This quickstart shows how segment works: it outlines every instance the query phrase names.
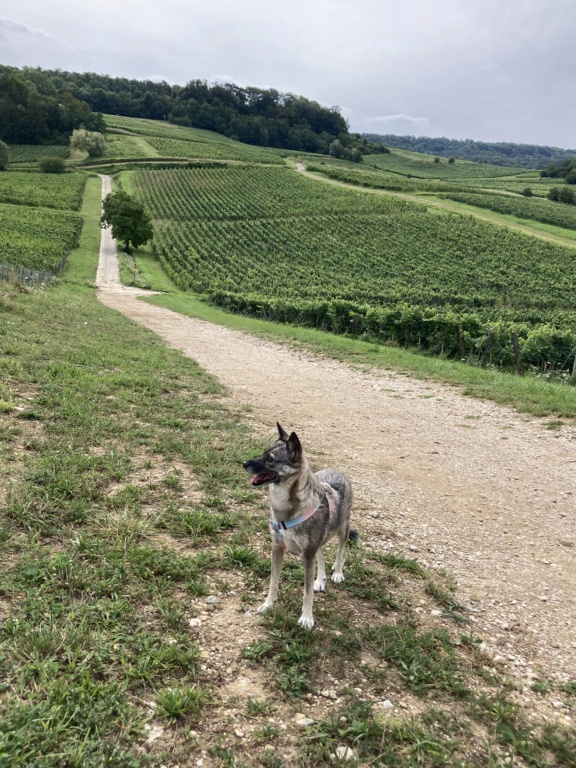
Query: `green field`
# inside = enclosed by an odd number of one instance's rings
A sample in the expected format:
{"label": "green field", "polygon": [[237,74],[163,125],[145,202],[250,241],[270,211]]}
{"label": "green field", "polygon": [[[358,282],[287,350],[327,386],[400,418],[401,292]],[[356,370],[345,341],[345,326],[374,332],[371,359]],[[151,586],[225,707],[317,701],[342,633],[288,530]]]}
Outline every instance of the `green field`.
{"label": "green field", "polygon": [[69,252],[77,246],[82,226],[82,217],[77,212],[81,208],[87,176],[81,173],[51,174],[7,172],[0,174],[0,263],[13,267],[46,272],[60,271]]}
{"label": "green field", "polygon": [[61,266],[70,250],[77,246],[82,224],[82,218],[78,213],[41,208],[0,204],[0,261],[12,265],[45,272],[58,270]]}
{"label": "green field", "polygon": [[[106,116],[111,132],[104,162],[173,158],[207,163],[230,161],[230,166],[131,171],[122,178],[142,200],[155,220],[154,250],[167,273],[181,288],[209,295],[212,301],[233,311],[398,344],[478,361],[490,342],[490,362],[506,366],[513,362],[511,333],[518,333],[527,363],[565,368],[571,365],[576,344],[575,275],[573,251],[542,239],[530,238],[466,215],[463,205],[491,208],[490,219],[505,226],[512,216],[541,227],[552,226],[574,231],[572,211],[567,206],[509,193],[530,185],[539,196],[551,185],[535,172],[460,161],[434,163],[434,158],[401,150],[366,157],[362,166],[324,156],[303,155],[313,171],[349,185],[387,191],[386,195],[322,185],[293,172],[277,150],[249,146],[212,132],[156,121]],[[57,178],[11,174],[0,180],[0,201],[71,209],[78,206],[81,183],[72,175]],[[49,246],[49,233],[40,252],[30,234],[30,248],[25,248],[25,231],[33,232],[26,219],[21,232],[6,228],[4,251],[23,263],[49,263],[47,250],[56,255],[59,246]],[[400,200],[395,193],[428,199],[432,195],[454,199],[453,212]]]}
{"label": "green field", "polygon": [[9,145],[9,163],[35,163],[47,157],[54,157],[67,158],[69,153],[69,147],[60,145]]}
{"label": "green field", "polygon": [[284,164],[279,154],[264,148],[253,147],[237,142],[226,143],[214,141],[169,139],[161,137],[149,137],[148,141],[157,151],[161,156],[173,158],[178,157],[193,159],[221,159],[262,163]]}
{"label": "green field", "polygon": [[441,196],[441,197],[507,215],[512,215],[522,219],[532,220],[571,230],[576,230],[576,206],[554,201],[514,196],[490,194],[468,194],[452,192]]}
{"label": "green field", "polygon": [[563,367],[570,364],[576,342],[573,298],[576,288],[573,250],[528,237],[463,216],[427,213],[425,207],[390,198],[321,185],[285,169],[243,169],[143,171],[132,176],[134,187],[155,220],[155,250],[164,268],[181,287],[211,295],[212,300],[234,311],[331,330],[406,343],[444,353],[461,354],[461,341],[469,354],[476,354],[486,343],[488,328],[492,326],[492,359],[503,365],[512,361],[511,331],[521,336],[527,361],[537,364],[546,358]]}
{"label": "green field", "polygon": [[134,118],[105,114],[104,116],[107,127],[121,130],[127,133],[153,137],[160,137],[194,141],[203,141],[225,143],[236,143],[222,135],[211,131],[195,128],[180,126],[164,121],[152,120],[140,118]]}
{"label": "green field", "polygon": [[[392,149],[390,153],[384,154],[370,155],[365,161],[381,170],[394,172],[404,175],[409,175],[419,178],[439,179],[449,181],[473,178],[492,178],[523,175],[517,167],[508,167],[458,160],[450,164],[446,158],[441,158],[440,162],[436,162],[433,156],[419,154],[406,150]],[[528,175],[533,174],[529,170]]]}
{"label": "green field", "polygon": [[[442,192],[472,192],[477,193],[483,189],[518,194],[529,186],[535,196],[546,196],[552,184],[550,180],[542,179],[535,173],[527,172],[525,177],[496,177],[476,175],[434,179],[384,171],[377,171],[369,158],[363,166],[338,165],[315,158],[307,163],[307,171],[314,173],[319,173],[340,182],[368,188],[383,189],[412,194]],[[475,164],[467,163],[468,167]]]}
{"label": "green field", "polygon": [[199,159],[221,159],[261,163],[284,164],[279,150],[248,145],[207,130],[178,126],[164,122],[140,119],[134,119],[105,115],[107,125],[113,128],[128,131],[146,137],[147,141],[157,152],[159,156],[170,158]]}
{"label": "green field", "polygon": [[78,211],[81,207],[86,177],[83,173],[49,174],[44,174],[20,172],[8,172],[0,174],[0,203],[9,203],[20,205]]}
{"label": "green field", "polygon": [[106,159],[115,159],[122,158],[137,159],[158,155],[155,151],[146,141],[143,137],[108,133],[105,138],[107,146],[103,158]]}
{"label": "green field", "polygon": [[477,190],[473,179],[459,180],[458,185],[442,180],[418,179],[391,172],[379,172],[373,169],[342,167],[316,162],[306,164],[307,170],[312,173],[318,173],[344,184],[376,189],[381,189],[412,194],[423,193],[450,192],[454,189],[470,191]]}

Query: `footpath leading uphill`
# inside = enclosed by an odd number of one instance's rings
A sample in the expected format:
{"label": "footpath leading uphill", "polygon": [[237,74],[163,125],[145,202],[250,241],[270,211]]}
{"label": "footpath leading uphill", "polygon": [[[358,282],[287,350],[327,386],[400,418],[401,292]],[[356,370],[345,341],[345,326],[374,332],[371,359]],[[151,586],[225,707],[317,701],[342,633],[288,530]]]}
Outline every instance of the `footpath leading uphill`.
{"label": "footpath leading uphill", "polygon": [[[466,398],[450,388],[388,372],[362,370],[178,314],[138,300],[145,292],[120,285],[115,245],[108,230],[103,230],[98,277],[98,299],[160,335],[166,343],[191,357],[228,387],[233,402],[250,407],[256,433],[271,438],[276,420],[299,433],[316,466],[338,466],[352,478],[355,497],[353,518],[367,546],[384,551],[391,547],[415,554],[423,565],[452,571],[459,584],[458,598],[470,607],[474,629],[500,664],[517,677],[531,679],[536,672],[558,679],[573,678],[576,661],[576,482],[576,430],[565,426],[560,433],[544,429],[541,421],[487,402]],[[103,176],[103,191],[109,182]]]}

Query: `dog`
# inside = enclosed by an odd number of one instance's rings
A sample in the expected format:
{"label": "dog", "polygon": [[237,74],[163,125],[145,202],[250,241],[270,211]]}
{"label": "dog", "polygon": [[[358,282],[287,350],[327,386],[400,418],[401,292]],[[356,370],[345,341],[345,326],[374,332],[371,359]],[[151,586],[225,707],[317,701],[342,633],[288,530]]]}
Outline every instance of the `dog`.
{"label": "dog", "polygon": [[[348,539],[358,541],[358,533],[350,524],[352,490],[350,482],[344,474],[334,469],[326,469],[313,473],[303,453],[299,439],[294,431],[290,435],[277,423],[279,439],[259,457],[244,462],[243,467],[251,476],[250,481],[253,487],[269,486],[269,494],[271,515],[270,524],[272,542],[271,575],[268,596],[258,612],[263,612],[273,607],[277,599],[281,568],[285,551],[298,555],[303,562],[305,574],[303,608],[298,624],[310,629],[314,626],[313,609],[313,592],[324,592],[326,588],[326,572],[322,547],[333,535],[338,537],[339,545],[331,579],[337,583],[344,581],[343,568],[345,546]],[[314,559],[317,563],[317,576],[314,580]]]}

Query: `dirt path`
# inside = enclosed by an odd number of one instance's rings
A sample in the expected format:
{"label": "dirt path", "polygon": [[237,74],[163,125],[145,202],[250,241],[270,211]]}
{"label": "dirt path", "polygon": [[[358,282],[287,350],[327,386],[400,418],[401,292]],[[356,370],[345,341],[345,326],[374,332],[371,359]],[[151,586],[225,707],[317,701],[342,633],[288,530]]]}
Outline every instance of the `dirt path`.
{"label": "dirt path", "polygon": [[352,477],[355,495],[354,519],[367,545],[384,550],[391,548],[415,554],[426,566],[449,569],[458,579],[459,599],[470,605],[477,634],[514,674],[530,677],[533,670],[562,679],[576,679],[576,520],[576,429],[565,427],[558,432],[545,429],[542,420],[528,418],[491,403],[464,397],[445,385],[424,383],[393,373],[360,370],[178,314],[138,300],[144,292],[119,285],[115,247],[108,231],[103,231],[97,294],[103,303],[156,332],[168,344],[194,359],[228,386],[234,403],[250,407],[256,433],[272,437],[276,420],[298,433],[317,465],[337,465]]}

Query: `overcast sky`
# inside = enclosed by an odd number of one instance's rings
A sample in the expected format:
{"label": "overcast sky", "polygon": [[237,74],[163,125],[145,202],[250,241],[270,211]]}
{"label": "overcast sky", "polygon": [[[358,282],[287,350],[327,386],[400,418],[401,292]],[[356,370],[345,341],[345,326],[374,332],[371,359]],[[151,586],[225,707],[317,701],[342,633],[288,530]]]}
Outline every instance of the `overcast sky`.
{"label": "overcast sky", "polygon": [[139,79],[159,79],[182,84],[191,79],[219,80],[295,93],[330,106],[339,106],[354,131],[424,135],[544,144],[576,149],[576,0],[283,0],[100,0],[96,4],[69,0],[0,0],[0,63],[93,72]]}

